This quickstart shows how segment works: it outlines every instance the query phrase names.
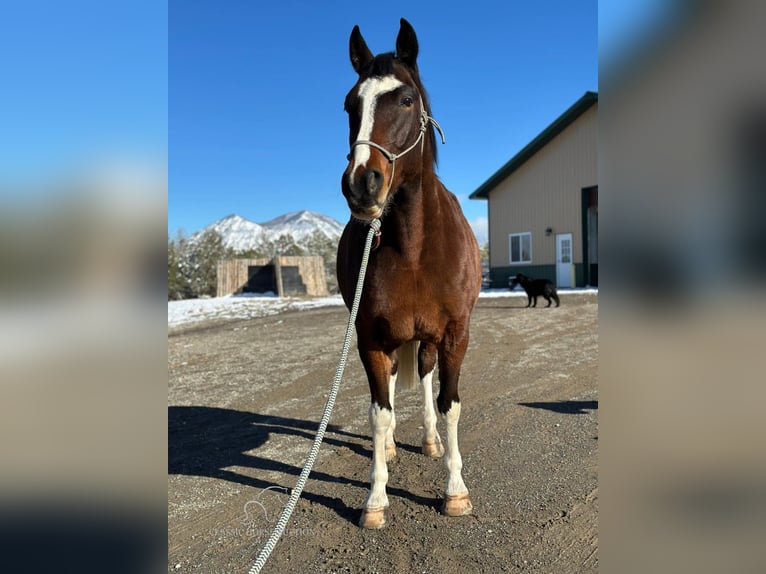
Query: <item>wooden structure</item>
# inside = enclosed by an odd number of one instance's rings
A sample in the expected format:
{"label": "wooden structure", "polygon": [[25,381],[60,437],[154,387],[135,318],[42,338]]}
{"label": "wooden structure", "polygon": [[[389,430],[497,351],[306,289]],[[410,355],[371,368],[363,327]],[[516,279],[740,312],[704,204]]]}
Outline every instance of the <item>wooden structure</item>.
{"label": "wooden structure", "polygon": [[270,259],[236,259],[219,261],[217,268],[217,287],[216,296],[220,297],[232,294],[274,292],[280,297],[292,295],[325,296],[329,294],[327,285],[324,261],[321,256],[280,256]]}

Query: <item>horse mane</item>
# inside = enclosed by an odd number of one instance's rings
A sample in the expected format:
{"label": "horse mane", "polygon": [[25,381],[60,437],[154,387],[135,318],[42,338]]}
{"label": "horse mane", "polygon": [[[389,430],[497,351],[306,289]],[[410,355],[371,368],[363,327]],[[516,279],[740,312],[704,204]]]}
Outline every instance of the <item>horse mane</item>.
{"label": "horse mane", "polygon": [[[417,66],[410,66],[401,62],[393,52],[388,52],[377,55],[373,59],[363,71],[364,77],[379,77],[396,74],[396,67],[399,66],[403,67],[408,71],[414,82],[421,96],[426,113],[432,118],[432,114],[430,100],[420,78]],[[431,148],[434,168],[438,165],[437,148],[437,140],[434,126],[429,123],[427,133]]]}

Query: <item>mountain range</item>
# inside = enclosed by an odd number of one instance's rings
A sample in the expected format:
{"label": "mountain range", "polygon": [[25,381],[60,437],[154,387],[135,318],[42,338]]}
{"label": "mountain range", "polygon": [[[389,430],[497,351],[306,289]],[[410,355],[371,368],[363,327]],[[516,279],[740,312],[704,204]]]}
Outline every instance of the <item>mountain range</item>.
{"label": "mountain range", "polygon": [[207,231],[212,230],[218,232],[222,237],[224,245],[238,252],[260,250],[264,245],[287,241],[303,247],[312,239],[319,235],[336,244],[342,233],[344,225],[333,219],[320,213],[304,210],[283,215],[264,223],[257,223],[236,214],[232,214],[214,222],[191,236],[190,241],[194,241]]}

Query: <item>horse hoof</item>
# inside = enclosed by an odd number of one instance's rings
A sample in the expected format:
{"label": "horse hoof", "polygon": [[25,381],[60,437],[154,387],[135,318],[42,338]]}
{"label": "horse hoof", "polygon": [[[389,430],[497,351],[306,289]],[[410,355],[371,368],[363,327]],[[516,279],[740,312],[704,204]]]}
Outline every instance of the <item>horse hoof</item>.
{"label": "horse hoof", "polygon": [[444,452],[444,445],[440,442],[425,442],[425,440],[422,444],[422,453],[427,456],[433,458],[439,458],[443,456]]}
{"label": "horse hoof", "polygon": [[390,519],[390,513],[388,508],[384,507],[385,508],[375,508],[371,509],[365,508],[362,511],[361,517],[359,522],[359,526],[366,529],[380,529],[385,527],[388,523]]}
{"label": "horse hoof", "polygon": [[386,462],[389,462],[394,459],[397,455],[397,450],[395,444],[390,444],[392,445],[386,445],[385,452],[385,458]]}
{"label": "horse hoof", "polygon": [[461,516],[470,514],[472,510],[472,504],[468,493],[464,493],[458,495],[450,496],[446,496],[442,506],[441,511],[444,515],[455,517],[456,516]]}

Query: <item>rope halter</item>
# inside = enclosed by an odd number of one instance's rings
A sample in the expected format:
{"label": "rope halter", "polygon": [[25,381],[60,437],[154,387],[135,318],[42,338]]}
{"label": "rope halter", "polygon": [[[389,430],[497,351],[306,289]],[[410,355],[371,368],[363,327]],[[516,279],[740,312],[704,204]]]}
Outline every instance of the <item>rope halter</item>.
{"label": "rope halter", "polygon": [[[397,154],[391,152],[375,142],[368,140],[358,140],[352,143],[350,147],[352,153],[356,146],[365,145],[378,149],[387,159],[392,166],[391,173],[387,190],[386,195],[389,193],[394,179],[396,161],[414,149],[420,143],[421,154],[422,154],[424,145],[424,135],[426,132],[429,124],[433,125],[439,133],[443,144],[447,143],[446,142],[442,129],[436,120],[427,114],[421,98],[420,103],[421,112],[419,133],[414,143],[403,151]],[[351,160],[351,154],[350,152],[347,159]]]}

